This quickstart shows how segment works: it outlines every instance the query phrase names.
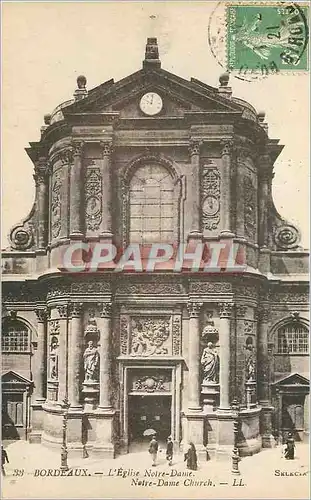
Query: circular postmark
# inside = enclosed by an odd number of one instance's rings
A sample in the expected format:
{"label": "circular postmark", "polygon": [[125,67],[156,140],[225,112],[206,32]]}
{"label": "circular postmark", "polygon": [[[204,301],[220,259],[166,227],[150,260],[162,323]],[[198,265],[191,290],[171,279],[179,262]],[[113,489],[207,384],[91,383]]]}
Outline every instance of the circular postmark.
{"label": "circular postmark", "polygon": [[210,16],[208,28],[208,41],[212,54],[218,62],[226,71],[230,71],[237,78],[249,81],[288,71],[308,70],[308,27],[306,15],[308,7],[294,3],[281,1],[270,4],[253,2],[249,4],[241,3],[228,4],[223,2],[218,3]]}

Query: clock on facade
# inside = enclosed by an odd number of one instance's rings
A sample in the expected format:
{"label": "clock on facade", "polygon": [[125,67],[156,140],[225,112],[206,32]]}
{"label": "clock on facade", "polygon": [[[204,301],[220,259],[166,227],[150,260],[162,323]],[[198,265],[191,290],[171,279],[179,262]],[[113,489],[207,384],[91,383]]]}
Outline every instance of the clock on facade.
{"label": "clock on facade", "polygon": [[157,93],[153,92],[149,92],[145,94],[141,97],[140,104],[140,108],[143,113],[147,115],[152,116],[156,115],[162,110],[163,104],[162,98]]}
{"label": "clock on facade", "polygon": [[207,196],[203,203],[203,213],[204,213],[208,216],[212,216],[216,214],[219,210],[219,202],[216,197],[212,196]]}

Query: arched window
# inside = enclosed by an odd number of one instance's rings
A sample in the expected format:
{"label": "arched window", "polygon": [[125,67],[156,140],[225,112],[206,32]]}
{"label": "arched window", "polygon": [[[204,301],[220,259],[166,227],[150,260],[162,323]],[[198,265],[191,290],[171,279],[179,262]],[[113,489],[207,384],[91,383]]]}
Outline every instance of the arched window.
{"label": "arched window", "polygon": [[174,187],[173,179],[167,169],[161,165],[157,164],[143,166],[137,169],[130,182],[129,203],[130,212],[129,216],[129,239],[130,243],[138,243],[142,245],[149,243],[173,243],[176,235],[178,225]]}
{"label": "arched window", "polygon": [[17,320],[13,320],[9,319],[4,321],[3,325],[2,334],[2,352],[28,352],[30,349],[30,336],[29,329],[26,325],[21,322]]}
{"label": "arched window", "polygon": [[309,350],[309,331],[307,327],[300,322],[296,321],[295,322],[291,322],[284,325],[277,330],[277,354],[308,354]]}

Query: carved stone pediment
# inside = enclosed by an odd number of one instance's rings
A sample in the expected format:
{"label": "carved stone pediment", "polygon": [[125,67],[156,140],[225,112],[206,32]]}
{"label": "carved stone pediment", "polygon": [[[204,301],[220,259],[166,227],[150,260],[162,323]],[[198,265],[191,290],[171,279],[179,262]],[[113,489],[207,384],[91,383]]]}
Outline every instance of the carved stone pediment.
{"label": "carved stone pediment", "polygon": [[112,80],[106,82],[94,89],[87,97],[62,109],[64,117],[78,113],[108,113],[119,112],[121,117],[137,118],[143,116],[138,105],[142,95],[148,92],[154,92],[159,94],[164,102],[161,116],[172,116],[177,117],[188,111],[203,111],[232,112],[241,111],[241,107],[237,104],[229,101],[218,94],[214,88],[194,79],[187,81],[159,68],[148,71],[140,70],[116,83]]}
{"label": "carved stone pediment", "polygon": [[294,385],[298,387],[304,387],[309,388],[310,384],[310,382],[307,378],[302,375],[297,373],[293,373],[282,378],[273,383],[272,386],[279,389],[293,386]]}
{"label": "carved stone pediment", "polygon": [[5,385],[14,385],[23,386],[26,390],[26,387],[29,387],[32,383],[32,381],[12,370],[10,370],[2,375],[2,383],[5,388]]}

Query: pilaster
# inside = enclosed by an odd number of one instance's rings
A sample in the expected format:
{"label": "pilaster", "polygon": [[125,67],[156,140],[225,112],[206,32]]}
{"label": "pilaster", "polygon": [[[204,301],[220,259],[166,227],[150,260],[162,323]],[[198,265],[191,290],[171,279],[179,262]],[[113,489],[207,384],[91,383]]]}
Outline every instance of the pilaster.
{"label": "pilaster", "polygon": [[225,139],[220,142],[221,146],[222,170],[222,189],[221,191],[222,195],[221,199],[222,215],[222,229],[220,233],[222,237],[231,238],[235,236],[232,230],[232,219],[231,215],[232,211],[232,196],[231,175],[233,143],[232,139]]}
{"label": "pilaster", "polygon": [[99,356],[100,354],[100,392],[99,407],[102,409],[111,409],[110,394],[111,387],[110,384],[110,351],[111,329],[111,321],[112,305],[109,301],[104,303],[100,304],[101,309],[100,313],[100,317],[97,322],[100,333]]}
{"label": "pilaster", "polygon": [[98,303],[100,310],[100,317],[97,321],[100,333],[99,346],[98,344],[100,359],[100,371],[99,375],[100,383],[100,388],[99,405],[97,410],[94,415],[96,420],[94,420],[96,440],[93,450],[94,453],[104,458],[114,458],[116,453],[115,436],[115,423],[116,413],[111,404],[110,356],[111,328],[112,305],[110,302]]}
{"label": "pilaster", "polygon": [[236,316],[236,364],[235,391],[235,395],[240,404],[245,404],[245,384],[246,380],[245,373],[245,338],[244,325],[247,308],[244,304],[236,304],[235,308]]}
{"label": "pilaster", "polygon": [[188,410],[184,413],[185,419],[185,426],[183,430],[183,444],[191,441],[195,444],[199,458],[206,459],[206,449],[203,444],[204,434],[204,414],[200,402],[200,393],[201,389],[200,378],[200,313],[203,303],[199,302],[189,302],[187,306],[189,315],[189,333],[188,356]]}
{"label": "pilaster", "polygon": [[244,165],[237,161],[236,164],[236,174],[235,185],[236,187],[235,192],[236,200],[235,198],[236,214],[236,234],[238,238],[245,238],[244,219],[244,188],[243,190],[244,182]]}
{"label": "pilaster", "polygon": [[263,154],[258,157],[258,184],[259,216],[259,243],[260,247],[268,247],[268,221],[269,199],[270,188],[273,177],[273,167],[270,156],[267,154]]}
{"label": "pilaster", "polygon": [[111,204],[112,189],[111,180],[111,158],[113,150],[111,142],[102,142],[100,143],[102,150],[101,172],[103,185],[102,208],[102,219],[100,227],[100,238],[105,240],[111,241],[112,237],[112,227]]}
{"label": "pilaster", "polygon": [[34,373],[34,395],[36,403],[42,403],[46,398],[45,382],[46,374],[46,345],[47,339],[47,311],[44,307],[44,309],[36,309],[35,311],[37,318],[37,334],[38,338],[36,358],[36,363]]}
{"label": "pilaster", "polygon": [[70,237],[74,239],[80,239],[82,236],[82,188],[83,184],[82,179],[82,173],[83,163],[82,158],[84,145],[83,141],[73,141],[73,165],[71,166],[70,181],[70,187],[71,185],[70,194]]}
{"label": "pilaster", "polygon": [[219,310],[220,324],[219,339],[220,347],[219,351],[220,363],[220,405],[219,410],[230,410],[230,404],[229,396],[230,386],[230,338],[231,322],[233,307],[233,303],[227,302],[218,303]]}
{"label": "pilaster", "polygon": [[43,428],[43,412],[42,405],[46,399],[46,371],[47,323],[47,310],[44,308],[35,310],[37,317],[37,334],[38,338],[35,367],[34,372],[34,401],[31,406],[32,410],[31,432],[29,438],[30,442],[35,443],[41,443],[41,436]]}
{"label": "pilaster", "polygon": [[200,155],[201,141],[195,140],[191,140],[189,146],[189,151],[191,163],[191,184],[190,188],[189,193],[191,212],[192,219],[191,220],[191,227],[189,235],[189,239],[201,239],[202,237],[200,219],[200,210],[201,212],[200,203]]}
{"label": "pilaster", "polygon": [[80,402],[81,366],[83,343],[83,325],[82,321],[83,315],[83,303],[72,303],[70,306],[70,333],[69,340],[68,363],[68,398],[70,406],[70,410],[77,409],[82,409],[82,406]]}
{"label": "pilaster", "polygon": [[37,246],[39,250],[45,249],[47,242],[47,238],[48,234],[47,232],[48,210],[48,162],[46,157],[41,157],[35,164],[35,171],[34,178],[36,186],[37,217]]}
{"label": "pilaster", "polygon": [[59,355],[58,378],[58,395],[57,400],[58,404],[62,405],[67,393],[68,371],[67,367],[68,351],[68,304],[63,304],[61,305],[57,305],[56,308],[58,312],[59,318]]}
{"label": "pilaster", "polygon": [[199,302],[189,302],[187,306],[189,314],[189,344],[188,348],[189,362],[188,367],[189,371],[188,380],[188,386],[189,390],[188,395],[188,410],[201,410],[200,401],[200,325],[200,312],[203,304]]}
{"label": "pilaster", "polygon": [[268,337],[269,308],[268,304],[262,304],[261,308],[257,310],[258,328],[258,366],[257,370],[258,378],[258,388],[259,404],[263,406],[269,405],[269,383],[270,379],[269,368]]}

